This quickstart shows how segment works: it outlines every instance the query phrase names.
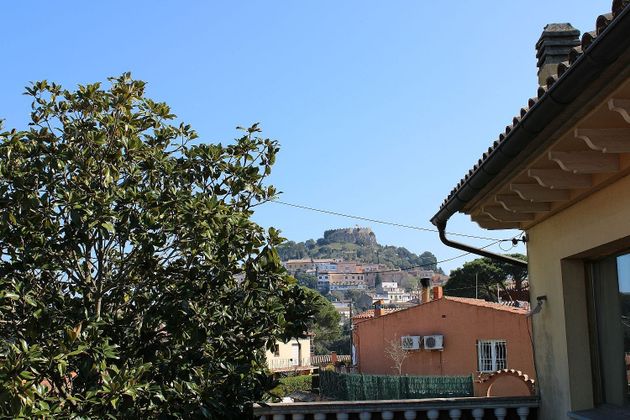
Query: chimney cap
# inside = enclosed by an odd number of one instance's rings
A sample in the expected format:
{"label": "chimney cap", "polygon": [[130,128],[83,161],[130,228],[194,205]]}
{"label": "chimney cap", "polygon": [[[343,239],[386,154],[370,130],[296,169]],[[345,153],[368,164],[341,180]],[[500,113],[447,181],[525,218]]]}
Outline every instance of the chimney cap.
{"label": "chimney cap", "polygon": [[580,46],[580,31],[572,26],[570,23],[550,23],[545,26],[541,35],[536,44],[536,53],[539,81],[539,85],[544,85],[545,80],[550,76],[557,73],[557,64],[564,61],[568,60],[569,52],[575,47]]}
{"label": "chimney cap", "polygon": [[538,65],[540,66],[545,53],[552,55],[563,54],[561,55],[567,54],[570,49],[576,46],[580,45],[580,31],[572,26],[570,23],[552,23],[545,26],[541,35],[535,46],[537,51],[536,56],[538,59]]}
{"label": "chimney cap", "polygon": [[546,25],[543,29],[543,35],[552,33],[558,36],[572,36],[579,35],[580,31],[567,22],[568,23],[550,23]]}

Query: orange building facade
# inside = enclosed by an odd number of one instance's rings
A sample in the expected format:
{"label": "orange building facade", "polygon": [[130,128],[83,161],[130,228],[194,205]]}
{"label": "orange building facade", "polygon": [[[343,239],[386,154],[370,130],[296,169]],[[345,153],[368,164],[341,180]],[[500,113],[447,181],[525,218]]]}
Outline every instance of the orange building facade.
{"label": "orange building facade", "polygon": [[[447,296],[407,309],[386,313],[377,307],[367,319],[360,315],[353,319],[353,336],[355,363],[361,374],[398,374],[395,363],[387,350],[394,343],[400,347],[403,340],[416,341],[416,349],[406,351],[400,373],[404,375],[430,375],[441,376],[473,374],[477,380],[475,395],[530,395],[530,383],[525,380],[535,378],[532,347],[528,329],[530,325],[526,310],[480,300]],[[501,384],[492,379],[494,390],[489,392],[490,383],[482,382],[498,370],[514,370],[518,375],[507,375]],[[442,340],[441,349],[427,350],[423,344],[423,338],[403,339],[403,337],[435,337]],[[513,380],[512,376],[519,376],[521,380]]]}

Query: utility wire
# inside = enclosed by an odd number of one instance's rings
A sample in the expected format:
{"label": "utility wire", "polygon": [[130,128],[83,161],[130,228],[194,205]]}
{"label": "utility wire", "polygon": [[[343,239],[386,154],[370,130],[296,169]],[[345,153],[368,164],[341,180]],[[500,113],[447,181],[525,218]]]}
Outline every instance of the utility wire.
{"label": "utility wire", "polygon": [[[327,274],[360,275],[373,274],[388,273],[395,272],[410,271],[415,269],[435,265],[437,268],[437,265],[446,262],[461,258],[470,254],[470,252],[466,252],[455,256],[434,262],[421,264],[401,269],[392,269],[377,271],[353,272],[327,272]],[[502,242],[512,240],[496,240],[496,241],[485,246],[478,249],[485,249]]]}
{"label": "utility wire", "polygon": [[[296,208],[332,215],[338,216],[381,224],[399,227],[421,231],[439,233],[438,229],[422,227],[375,219],[347,214],[328,210],[320,209],[302,205],[290,203],[274,199],[269,202]],[[453,232],[446,232],[450,235],[484,240],[501,241],[500,239]]]}

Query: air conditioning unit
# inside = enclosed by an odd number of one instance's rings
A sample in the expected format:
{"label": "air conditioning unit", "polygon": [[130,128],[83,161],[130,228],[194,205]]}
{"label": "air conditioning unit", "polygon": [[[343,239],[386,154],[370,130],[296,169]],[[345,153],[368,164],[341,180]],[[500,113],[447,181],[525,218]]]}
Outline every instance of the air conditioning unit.
{"label": "air conditioning unit", "polygon": [[429,350],[442,350],[443,348],[443,335],[428,335],[430,336],[425,336],[423,337],[424,349]]}
{"label": "air conditioning unit", "polygon": [[419,350],[421,347],[421,343],[422,337],[420,336],[402,336],[401,339],[401,348],[405,350]]}

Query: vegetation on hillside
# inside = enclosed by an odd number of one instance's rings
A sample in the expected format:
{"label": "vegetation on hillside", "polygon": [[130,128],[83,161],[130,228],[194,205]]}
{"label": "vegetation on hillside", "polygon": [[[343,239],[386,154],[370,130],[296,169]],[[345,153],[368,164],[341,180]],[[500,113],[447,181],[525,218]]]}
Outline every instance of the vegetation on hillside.
{"label": "vegetation on hillside", "polygon": [[[426,251],[419,255],[415,254],[403,247],[381,245],[377,243],[373,233],[366,235],[362,230],[362,235],[355,237],[346,232],[352,229],[343,229],[342,234],[336,233],[341,230],[326,231],[330,233],[323,238],[316,240],[311,239],[303,242],[288,241],[278,246],[277,250],[282,260],[311,258],[315,259],[326,258],[337,258],[347,260],[355,260],[365,263],[380,263],[392,268],[408,269],[414,267],[423,267],[441,272],[437,265],[437,258],[431,252]],[[362,240],[366,237],[373,239]]]}

